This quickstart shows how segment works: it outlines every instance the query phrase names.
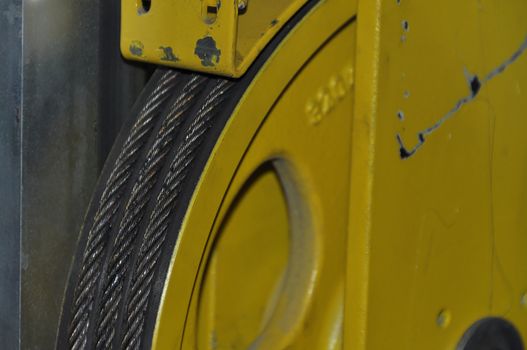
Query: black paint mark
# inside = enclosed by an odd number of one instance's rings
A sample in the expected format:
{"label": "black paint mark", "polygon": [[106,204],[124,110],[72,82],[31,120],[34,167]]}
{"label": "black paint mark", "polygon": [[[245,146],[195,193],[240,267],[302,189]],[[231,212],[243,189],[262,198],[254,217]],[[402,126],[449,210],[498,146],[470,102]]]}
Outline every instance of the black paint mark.
{"label": "black paint mark", "polygon": [[141,0],[141,5],[138,10],[139,15],[140,14],[144,14],[149,12],[151,7],[151,0]]}
{"label": "black paint mark", "polygon": [[406,159],[413,155],[413,153],[416,151],[408,151],[405,147],[403,143],[399,134],[396,135],[399,145],[400,157],[402,159]]}
{"label": "black paint mark", "polygon": [[418,143],[411,149],[406,148],[402,139],[398,132],[396,136],[399,146],[401,159],[407,159],[416,153],[424,144],[426,140],[426,137],[434,132],[461,109],[464,105],[474,100],[482,87],[484,85],[498,75],[505,71],[507,67],[516,61],[527,49],[527,36],[518,49],[507,59],[501,64],[490,72],[482,79],[475,75],[470,77],[466,73],[470,91],[470,95],[464,97],[458,100],[454,106],[433,125],[417,133]]}
{"label": "black paint mark", "polygon": [[212,15],[217,15],[219,8],[216,6],[207,6],[207,14]]}
{"label": "black paint mark", "polygon": [[278,19],[273,19],[271,22],[271,27],[275,26],[279,22]]}
{"label": "black paint mark", "polygon": [[195,53],[200,59],[203,66],[208,67],[212,67],[219,63],[221,54],[221,52],[216,46],[215,40],[212,37],[208,36],[198,40],[196,44]]}
{"label": "black paint mark", "polygon": [[402,23],[402,27],[405,32],[408,32],[409,28],[409,22],[407,20],[403,20]]}
{"label": "black paint mark", "polygon": [[473,97],[475,97],[478,93],[481,87],[481,82],[480,82],[478,77],[476,76],[475,76],[471,79],[470,83],[470,87],[472,94]]}
{"label": "black paint mark", "polygon": [[166,47],[161,46],[160,48],[163,52],[163,56],[161,58],[162,61],[167,61],[176,62],[180,60],[174,55],[173,50],[172,48],[168,46]]}

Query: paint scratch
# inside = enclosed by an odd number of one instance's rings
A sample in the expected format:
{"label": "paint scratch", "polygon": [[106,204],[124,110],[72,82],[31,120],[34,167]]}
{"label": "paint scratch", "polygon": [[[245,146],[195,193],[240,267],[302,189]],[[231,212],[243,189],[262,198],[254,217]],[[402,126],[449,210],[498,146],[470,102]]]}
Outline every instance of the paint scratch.
{"label": "paint scratch", "polygon": [[207,36],[203,38],[198,40],[196,44],[195,53],[201,60],[201,64],[205,67],[213,67],[219,63],[221,55],[221,50],[217,49],[216,42],[211,36]]}
{"label": "paint scratch", "polygon": [[406,159],[412,156],[423,146],[427,139],[427,137],[433,133],[452,117],[466,104],[474,100],[480,91],[481,87],[498,75],[504,72],[507,67],[515,62],[527,49],[527,36],[520,46],[510,57],[497,67],[491,71],[481,79],[476,75],[472,75],[465,70],[465,75],[467,79],[470,94],[458,100],[454,106],[433,125],[417,133],[418,143],[412,148],[408,149],[402,139],[400,133],[397,133],[396,138],[399,145],[400,155],[401,159]]}
{"label": "paint scratch", "polygon": [[173,51],[172,47],[168,46],[167,47],[161,46],[158,48],[162,51],[162,55],[161,60],[164,61],[168,61],[175,62],[179,61],[178,57],[173,53]]}

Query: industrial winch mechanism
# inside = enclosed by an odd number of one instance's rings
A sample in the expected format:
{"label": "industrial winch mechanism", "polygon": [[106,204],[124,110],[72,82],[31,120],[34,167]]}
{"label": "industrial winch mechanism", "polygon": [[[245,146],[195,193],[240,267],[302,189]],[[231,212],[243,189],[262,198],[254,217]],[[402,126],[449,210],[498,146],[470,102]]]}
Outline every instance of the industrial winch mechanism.
{"label": "industrial winch mechanism", "polygon": [[527,12],[527,3],[519,0],[500,3],[491,0],[447,1],[436,4],[407,0],[351,1],[347,0],[213,1],[123,0],[121,50],[126,58],[163,65],[156,70],[132,110],[106,162],[84,222],[65,297],[56,348],[60,349],[523,349],[527,336],[527,226],[526,169],[527,147],[525,112],[527,108],[527,26],[521,15]]}

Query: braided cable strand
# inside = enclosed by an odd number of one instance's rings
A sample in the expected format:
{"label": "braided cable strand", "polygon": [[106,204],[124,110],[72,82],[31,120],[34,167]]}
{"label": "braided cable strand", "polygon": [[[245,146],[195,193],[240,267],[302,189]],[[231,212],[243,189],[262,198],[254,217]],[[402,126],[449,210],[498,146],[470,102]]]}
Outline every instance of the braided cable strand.
{"label": "braided cable strand", "polygon": [[219,80],[207,96],[204,103],[197,112],[191,123],[185,131],[183,142],[179,145],[157,200],[142,241],[132,278],[132,282],[127,307],[126,326],[121,349],[140,349],[146,314],[148,304],[148,298],[151,292],[153,280],[167,232],[172,212],[176,205],[176,201],[181,191],[182,185],[190,168],[206,132],[211,126],[211,121],[218,113],[220,105],[226,98],[225,94],[234,83],[227,80]]}
{"label": "braided cable strand", "polygon": [[155,141],[146,158],[145,164],[141,168],[138,179],[133,188],[129,199],[111,252],[106,281],[102,297],[101,308],[97,330],[97,336],[96,349],[110,349],[116,331],[115,327],[119,314],[120,306],[123,296],[124,283],[131,263],[130,258],[139,229],[140,224],[146,212],[148,204],[152,196],[152,189],[157,183],[159,174],[172,147],[185,113],[193,106],[208,79],[198,75],[194,75],[189,80],[175,100],[170,102],[170,106],[166,117],[159,131]]}
{"label": "braided cable strand", "polygon": [[128,137],[125,142],[106,184],[92,225],[88,234],[86,246],[83,256],[80,275],[74,290],[73,309],[73,316],[69,326],[69,347],[74,350],[86,348],[87,340],[87,334],[90,324],[90,313],[93,307],[95,293],[101,272],[104,256],[109,234],[116,214],[120,206],[120,200],[123,194],[124,188],[132,174],[132,170],[161,110],[177,80],[177,72],[168,69],[159,79],[156,89],[148,96],[146,105],[140,111]]}

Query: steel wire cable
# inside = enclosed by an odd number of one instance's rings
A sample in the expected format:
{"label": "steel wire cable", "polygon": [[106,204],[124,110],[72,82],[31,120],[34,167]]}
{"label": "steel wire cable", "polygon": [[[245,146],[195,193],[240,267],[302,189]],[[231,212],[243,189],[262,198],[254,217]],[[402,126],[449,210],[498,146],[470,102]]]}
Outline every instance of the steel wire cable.
{"label": "steel wire cable", "polygon": [[122,349],[139,349],[144,329],[145,319],[154,276],[170,222],[171,213],[176,205],[182,186],[206,132],[210,128],[212,119],[218,114],[219,108],[226,97],[226,93],[233,83],[227,80],[219,80],[212,89],[206,98],[204,103],[197,112],[184,134],[184,141],[180,144],[172,162],[161,191],[157,199],[155,207],[149,219],[148,225],[140,247],[133,275],[128,299],[126,319],[125,323],[126,329],[122,342]]}
{"label": "steel wire cable", "polygon": [[99,320],[97,328],[97,336],[96,349],[109,349],[114,338],[116,323],[122,298],[124,285],[129,267],[134,244],[138,234],[139,226],[146,212],[148,203],[152,196],[152,189],[158,181],[159,174],[172,147],[186,112],[193,106],[200,95],[207,79],[199,75],[193,75],[184,86],[180,94],[171,102],[167,114],[154,143],[148,153],[145,163],[140,171],[138,180],[133,188],[129,199],[112,248],[105,285],[103,290]]}
{"label": "steel wire cable", "polygon": [[73,303],[73,315],[69,325],[69,345],[71,349],[82,349],[86,347],[88,330],[90,326],[90,313],[93,307],[95,293],[101,272],[105,250],[107,245],[109,233],[116,215],[119,209],[124,189],[132,173],[133,168],[155,124],[164,105],[177,81],[178,72],[171,70],[166,70],[159,79],[157,86],[147,98],[147,102],[141,110],[120,152],[115,165],[107,181],[89,232],[82,260],[80,273],[74,290]]}

